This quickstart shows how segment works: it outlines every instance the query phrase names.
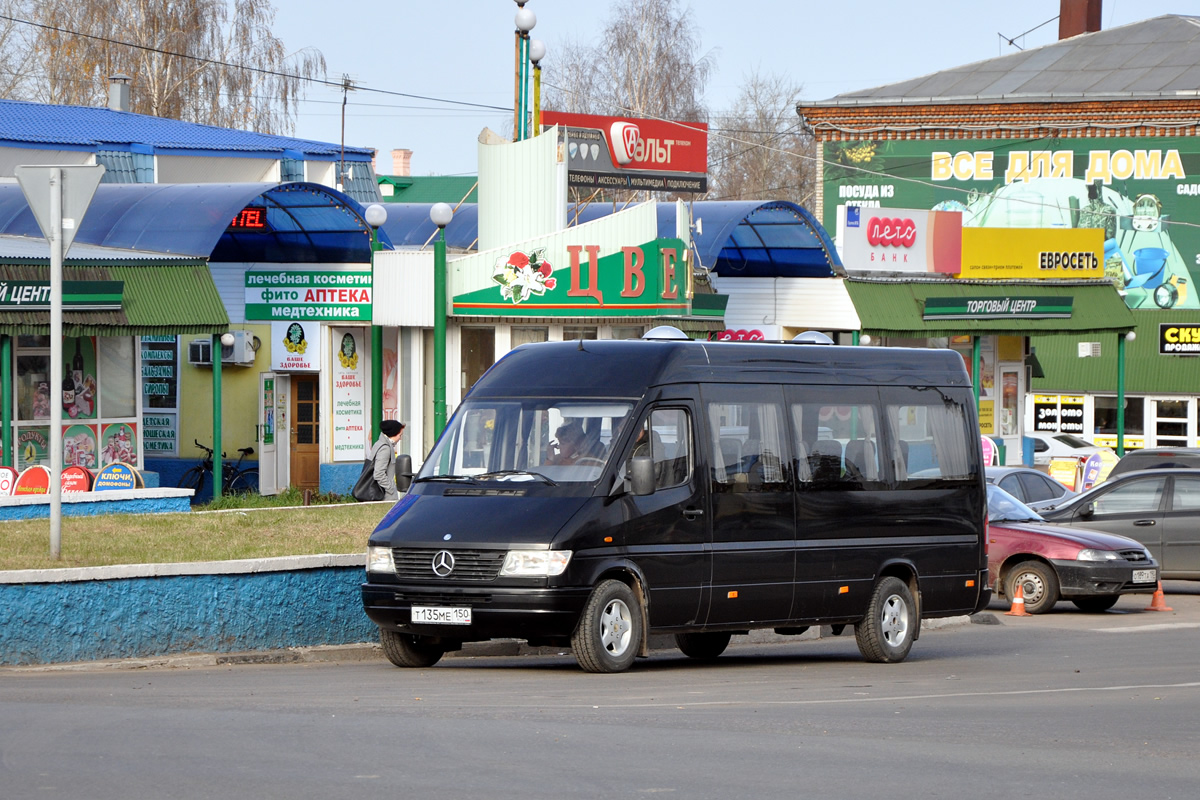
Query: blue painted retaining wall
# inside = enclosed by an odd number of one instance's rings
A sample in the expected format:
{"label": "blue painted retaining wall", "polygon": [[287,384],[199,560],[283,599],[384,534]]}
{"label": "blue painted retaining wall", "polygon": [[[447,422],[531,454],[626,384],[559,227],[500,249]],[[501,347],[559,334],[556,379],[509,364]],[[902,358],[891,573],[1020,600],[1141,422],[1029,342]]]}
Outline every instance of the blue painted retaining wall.
{"label": "blue painted retaining wall", "polygon": [[[71,492],[62,494],[61,510],[63,517],[77,517],[107,514],[137,514],[189,512],[191,493],[184,490],[170,489],[136,489],[132,490],[108,490],[97,492]],[[50,499],[48,495],[25,496],[0,498],[0,520],[47,519],[50,513]]]}
{"label": "blue painted retaining wall", "polygon": [[169,564],[0,572],[0,665],[32,665],[203,652],[237,652],[311,646],[376,642],[379,631],[363,612],[359,588],[364,576],[365,554],[306,556],[197,564]]}

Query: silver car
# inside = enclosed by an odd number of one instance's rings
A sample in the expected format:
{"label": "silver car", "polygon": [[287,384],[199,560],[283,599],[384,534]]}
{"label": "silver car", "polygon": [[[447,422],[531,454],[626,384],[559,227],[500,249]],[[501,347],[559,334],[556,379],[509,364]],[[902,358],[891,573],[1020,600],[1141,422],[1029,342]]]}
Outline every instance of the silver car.
{"label": "silver car", "polygon": [[1041,509],[1039,513],[1048,521],[1127,536],[1144,544],[1159,565],[1162,579],[1200,580],[1200,469],[1152,469],[1135,471],[1112,477],[1093,488],[1051,509]]}

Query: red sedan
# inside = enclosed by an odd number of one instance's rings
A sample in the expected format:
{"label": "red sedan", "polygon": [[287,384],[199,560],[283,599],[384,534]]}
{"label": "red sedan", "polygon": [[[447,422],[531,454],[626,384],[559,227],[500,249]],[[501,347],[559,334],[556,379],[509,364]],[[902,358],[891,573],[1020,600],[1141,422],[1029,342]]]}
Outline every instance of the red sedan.
{"label": "red sedan", "polygon": [[1082,611],[1101,612],[1113,607],[1121,593],[1154,593],[1159,579],[1158,565],[1141,543],[1122,536],[1046,522],[1040,515],[995,485],[988,485],[988,556],[989,584],[998,596],[1012,598],[1018,583],[1022,588],[1026,611],[1032,614],[1048,612],[1061,599],[1069,599]]}

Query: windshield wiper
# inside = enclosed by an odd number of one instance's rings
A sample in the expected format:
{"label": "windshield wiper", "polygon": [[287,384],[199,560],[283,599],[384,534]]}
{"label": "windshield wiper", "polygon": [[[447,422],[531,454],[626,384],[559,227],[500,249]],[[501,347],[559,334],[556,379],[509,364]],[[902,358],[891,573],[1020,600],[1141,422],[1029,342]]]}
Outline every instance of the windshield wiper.
{"label": "windshield wiper", "polygon": [[421,476],[413,479],[413,483],[430,481],[429,482],[439,481],[454,482],[463,482],[476,483],[474,477],[466,475],[433,475],[429,476]]}
{"label": "windshield wiper", "polygon": [[550,486],[557,486],[558,484],[544,475],[535,471],[510,469],[508,470],[499,470],[475,476],[477,479],[484,480],[508,477],[509,476],[530,476],[540,480]]}

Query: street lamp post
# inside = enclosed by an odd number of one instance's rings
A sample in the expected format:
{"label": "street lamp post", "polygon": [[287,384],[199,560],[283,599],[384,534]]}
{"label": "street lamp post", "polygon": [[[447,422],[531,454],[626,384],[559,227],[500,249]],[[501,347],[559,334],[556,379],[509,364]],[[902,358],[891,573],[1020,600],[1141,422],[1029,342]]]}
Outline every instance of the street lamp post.
{"label": "street lamp post", "polygon": [[531,39],[529,46],[529,59],[533,66],[534,71],[533,80],[533,105],[532,136],[540,135],[541,129],[541,62],[545,57],[547,50],[544,42],[539,39]]}
{"label": "street lamp post", "polygon": [[435,442],[445,428],[446,420],[446,297],[447,292],[445,227],[450,223],[453,217],[453,209],[447,203],[437,203],[431,208],[430,217],[439,230],[434,242],[434,306],[433,310],[434,340],[434,391],[433,395],[434,433]]}
{"label": "street lamp post", "polygon": [[528,95],[530,32],[536,24],[536,16],[532,10],[525,7],[527,0],[515,0],[519,8],[514,20],[516,28],[517,66],[517,85],[516,98],[517,114],[514,132],[514,141],[520,141],[528,137],[529,130],[528,110],[529,106]]}
{"label": "street lamp post", "polygon": [[378,290],[375,272],[375,254],[381,247],[378,236],[378,228],[386,221],[387,215],[386,209],[380,204],[372,204],[366,208],[364,216],[371,232],[371,289],[372,311],[371,342],[371,436],[367,447],[377,440],[380,434],[380,424],[383,418],[383,343],[382,326],[377,324],[378,317],[376,301]]}

